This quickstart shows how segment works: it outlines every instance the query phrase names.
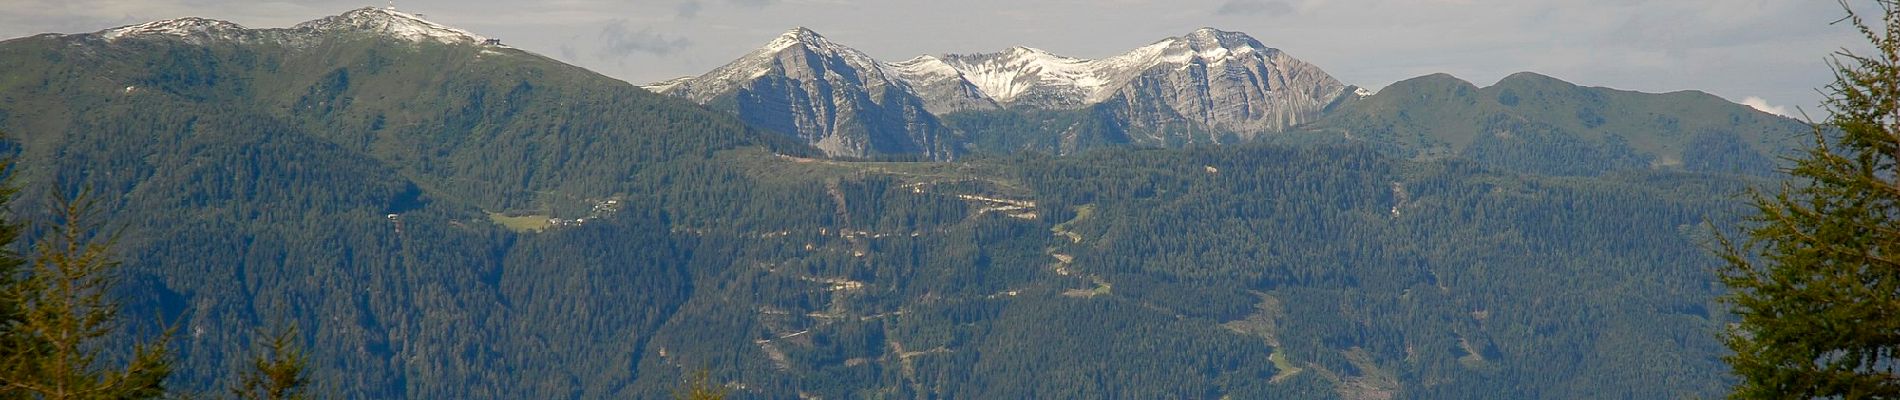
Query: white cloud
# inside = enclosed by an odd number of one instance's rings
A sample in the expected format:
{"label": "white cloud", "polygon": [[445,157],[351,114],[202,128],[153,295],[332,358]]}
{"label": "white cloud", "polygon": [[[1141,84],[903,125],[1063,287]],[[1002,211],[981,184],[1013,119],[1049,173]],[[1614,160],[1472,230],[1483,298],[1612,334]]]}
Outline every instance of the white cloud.
{"label": "white cloud", "polygon": [[599,33],[600,47],[599,56],[604,59],[614,59],[627,57],[636,53],[643,53],[653,55],[668,55],[692,46],[693,42],[685,37],[669,35],[656,32],[650,27],[644,27],[636,31],[630,28],[627,19],[614,19],[603,27]]}
{"label": "white cloud", "polygon": [[1789,107],[1783,106],[1776,106],[1769,104],[1764,98],[1753,96],[1749,96],[1740,102],[1740,103],[1761,111],[1792,118],[1796,116]]}

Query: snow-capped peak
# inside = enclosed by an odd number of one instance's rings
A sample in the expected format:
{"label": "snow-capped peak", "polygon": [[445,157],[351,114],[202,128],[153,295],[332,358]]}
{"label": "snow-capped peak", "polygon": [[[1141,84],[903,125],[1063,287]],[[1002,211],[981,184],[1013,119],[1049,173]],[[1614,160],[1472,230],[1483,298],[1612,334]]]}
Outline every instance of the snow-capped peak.
{"label": "snow-capped peak", "polygon": [[389,8],[364,7],[340,14],[301,23],[290,28],[250,29],[231,22],[195,17],[189,17],[151,22],[104,30],[92,34],[110,42],[129,37],[154,36],[168,36],[181,38],[187,42],[198,43],[208,39],[233,40],[251,40],[263,38],[290,39],[294,40],[310,36],[340,32],[365,32],[418,42],[429,41],[447,44],[483,44],[498,45],[498,41],[493,41],[470,32],[426,20],[419,14],[408,13]]}
{"label": "snow-capped peak", "polygon": [[1227,48],[1231,49],[1242,48],[1265,47],[1246,33],[1224,31],[1212,28],[1201,28],[1182,37],[1189,46],[1197,49],[1218,48]]}
{"label": "snow-capped peak", "polygon": [[[1182,36],[1165,39],[1120,55],[1098,60],[1067,57],[1031,47],[1017,46],[996,53],[968,55],[947,55],[945,61],[989,97],[1003,103],[1012,103],[1026,96],[1052,102],[1057,105],[1077,105],[1103,101],[1118,88],[1144,71],[1159,65],[1182,65],[1198,62],[1216,65],[1245,57],[1257,59],[1277,51],[1266,47],[1244,33],[1203,28]],[[899,63],[908,67],[915,64]]]}
{"label": "snow-capped peak", "polygon": [[1202,27],[1190,33],[1187,37],[1193,38],[1196,37],[1217,37],[1221,35],[1233,34],[1234,32],[1223,31],[1212,27]]}
{"label": "snow-capped peak", "polygon": [[347,12],[343,14],[306,22],[296,25],[292,29],[319,31],[355,30],[379,33],[413,41],[432,41],[444,43],[479,43],[488,39],[465,30],[447,26],[423,19],[420,15],[408,13],[389,8],[366,7]]}
{"label": "snow-capped peak", "polygon": [[802,44],[812,47],[831,47],[833,44],[823,36],[808,28],[800,26],[790,29],[767,44],[762,49],[768,52],[776,52],[793,46]]}
{"label": "snow-capped peak", "polygon": [[[734,61],[695,78],[658,82],[644,86],[650,90],[678,94],[701,102],[729,89],[742,86],[744,82],[776,72],[799,71],[794,73],[836,74],[841,69],[854,70],[839,76],[847,76],[866,87],[899,86],[906,85],[896,68],[885,64],[855,49],[835,43],[809,28],[795,27],[785,32],[763,46]],[[816,64],[807,64],[793,59],[815,59],[824,61]]]}
{"label": "snow-capped peak", "polygon": [[802,27],[796,27],[787,31],[743,59],[768,58],[792,48],[797,47],[823,56],[843,58],[858,68],[881,69],[882,64],[855,49],[832,42],[824,36],[808,28]]}
{"label": "snow-capped peak", "polygon": [[1270,53],[1278,51],[1267,47],[1248,35],[1238,32],[1223,31],[1211,28],[1202,28],[1183,36],[1167,39],[1129,53],[1122,57],[1178,64],[1199,61],[1211,63],[1218,63],[1258,53]]}
{"label": "snow-capped peak", "polygon": [[164,35],[190,39],[205,38],[215,36],[227,36],[246,30],[243,26],[225,21],[194,17],[187,17],[175,19],[157,21],[104,30],[96,33],[109,42],[131,36]]}
{"label": "snow-capped peak", "polygon": [[776,54],[798,47],[824,57],[835,57],[844,61],[854,69],[886,75],[894,75],[894,72],[883,63],[853,48],[835,43],[817,32],[805,27],[795,27],[785,32],[746,58],[748,59],[767,58],[775,57]]}

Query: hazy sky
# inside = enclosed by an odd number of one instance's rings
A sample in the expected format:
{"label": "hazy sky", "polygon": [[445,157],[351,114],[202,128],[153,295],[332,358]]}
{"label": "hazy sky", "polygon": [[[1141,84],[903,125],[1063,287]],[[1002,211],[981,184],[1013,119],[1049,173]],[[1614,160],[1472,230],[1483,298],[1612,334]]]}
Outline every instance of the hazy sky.
{"label": "hazy sky", "polygon": [[[1516,71],[1535,71],[1584,85],[1656,92],[1697,88],[1741,103],[1752,96],[1772,107],[1817,109],[1819,87],[1832,81],[1824,58],[1841,47],[1864,47],[1850,27],[1829,24],[1844,15],[1834,1],[1812,0],[996,0],[638,0],[459,1],[402,0],[397,8],[638,84],[707,71],[760,46],[791,27],[803,26],[889,62],[924,54],[990,52],[1021,44],[1075,57],[1100,58],[1206,26],[1245,33],[1322,68],[1346,83],[1375,88],[1416,76],[1443,71],[1484,86]],[[161,19],[195,16],[227,20],[253,28],[282,27],[364,6],[384,6],[383,1],[281,0],[0,0],[0,38],[48,32],[78,33]]]}

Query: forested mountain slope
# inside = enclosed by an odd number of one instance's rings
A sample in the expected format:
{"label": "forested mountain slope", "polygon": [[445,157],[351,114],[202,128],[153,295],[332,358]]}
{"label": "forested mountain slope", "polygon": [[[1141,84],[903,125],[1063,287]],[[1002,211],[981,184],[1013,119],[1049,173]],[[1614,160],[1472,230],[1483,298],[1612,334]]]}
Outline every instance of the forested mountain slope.
{"label": "forested mountain slope", "polygon": [[1372,96],[1345,104],[1310,126],[1301,137],[1367,142],[1400,156],[1429,158],[1458,157],[1472,159],[1489,166],[1539,174],[1592,175],[1618,169],[1659,169],[1748,174],[1762,176],[1773,174],[1776,159],[1808,137],[1807,125],[1696,91],[1654,94],[1581,86],[1539,74],[1522,71],[1484,88],[1442,73],[1396,82]]}
{"label": "forested mountain slope", "polygon": [[[629,304],[623,296],[663,296],[664,291],[563,292],[574,297],[527,296],[534,288],[502,277],[525,272],[503,268],[511,257],[534,260],[551,251],[489,223],[488,210],[576,219],[609,212],[596,206],[631,192],[631,175],[673,159],[702,158],[718,149],[772,142],[733,119],[530,53],[491,44],[398,12],[366,8],[287,29],[246,29],[218,21],[183,19],[79,35],[45,35],[0,42],[0,123],[22,160],[16,183],[33,194],[90,187],[112,212],[106,217],[126,232],[121,247],[129,266],[126,293],[133,321],[177,320],[183,387],[202,387],[232,371],[254,330],[274,318],[294,316],[322,355],[318,377],[344,392],[373,397],[530,396],[517,385],[531,370],[518,363],[565,369],[607,359],[543,361],[545,351],[495,339],[528,327],[508,323],[573,317],[572,310],[543,303]],[[620,241],[634,255],[612,259],[620,272],[674,291],[684,287],[664,225],[644,224],[659,242]],[[667,310],[655,306],[641,315],[602,316],[583,334],[649,331]],[[585,270],[562,271],[555,263],[536,263],[535,276],[584,276]],[[16,208],[36,211],[35,195]],[[525,315],[516,308],[559,314]],[[631,208],[628,218],[650,214]]]}
{"label": "forested mountain slope", "polygon": [[[609,78],[524,51],[477,42],[478,36],[452,42],[402,36],[415,29],[446,29],[396,11],[363,9],[285,29],[184,30],[191,34],[113,30],[84,35],[45,35],[6,41],[4,101],[9,105],[2,126],[28,142],[55,141],[70,135],[101,134],[139,141],[147,138],[84,124],[117,121],[130,129],[187,130],[200,127],[194,119],[226,117],[248,123],[273,123],[390,164],[408,175],[484,207],[533,208],[560,202],[546,193],[561,193],[570,202],[614,192],[612,184],[649,163],[762,140],[736,121],[654,95]],[[210,107],[218,112],[173,112],[171,107]],[[145,124],[143,119],[162,117],[173,121]],[[360,28],[352,23],[395,25]]]}
{"label": "forested mountain slope", "polygon": [[1531,398],[1715,396],[1726,379],[1713,333],[1725,322],[1714,308],[1710,258],[1696,245],[1703,221],[1731,221],[1742,209],[1733,198],[1753,181],[1739,175],[1642,168],[1553,176],[1486,161],[1395,153],[1382,142],[1229,146],[1160,150],[1107,148],[1061,158],[1029,153],[940,162],[851,162],[813,157],[819,151],[744,127],[738,119],[389,10],[365,9],[287,29],[249,29],[211,20],[184,20],[84,35],[45,35],[0,42],[0,122],[22,162],[17,184],[35,191],[92,189],[123,233],[125,314],[133,321],[177,321],[180,364],[172,387],[201,390],[231,376],[256,329],[285,318],[307,331],[314,378],[325,391],[366,398],[586,398],[667,396],[685,374],[704,368],[741,398],[907,398]]}

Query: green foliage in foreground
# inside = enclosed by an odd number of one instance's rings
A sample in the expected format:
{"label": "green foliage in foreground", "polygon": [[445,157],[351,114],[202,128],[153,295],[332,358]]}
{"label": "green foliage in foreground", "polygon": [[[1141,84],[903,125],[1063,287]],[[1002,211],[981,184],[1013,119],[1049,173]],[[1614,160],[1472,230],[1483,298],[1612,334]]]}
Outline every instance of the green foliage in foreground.
{"label": "green foliage in foreground", "polygon": [[1741,380],[1731,397],[1741,399],[1823,398],[1900,398],[1900,299],[1900,180],[1900,76],[1900,15],[1893,1],[1879,1],[1879,23],[1869,24],[1850,11],[1850,21],[1873,43],[1877,55],[1844,54],[1836,64],[1837,82],[1830,87],[1829,120],[1815,129],[1813,145],[1789,172],[1797,179],[1770,196],[1758,197],[1748,241],[1743,247],[1724,241],[1727,265],[1722,281],[1735,290],[1727,296],[1740,320],[1725,337],[1734,354],[1727,359]]}
{"label": "green foliage in foreground", "polygon": [[0,361],[0,397],[51,399],[151,399],[165,395],[163,382],[172,370],[165,338],[133,345],[125,361],[110,360],[115,354],[101,344],[120,326],[117,302],[109,296],[118,263],[110,257],[111,239],[100,237],[92,201],[83,195],[74,199],[55,198],[55,222],[43,239],[35,243],[29,268],[11,284],[0,288],[0,296],[17,308],[19,320],[0,326],[0,344],[8,349]]}
{"label": "green foliage in foreground", "polygon": [[680,400],[721,400],[727,397],[728,390],[713,383],[707,371],[701,371],[694,374],[690,380],[679,391],[674,393],[674,398]]}
{"label": "green foliage in foreground", "polygon": [[[0,283],[0,312],[10,317],[0,322],[0,382],[0,399],[144,399],[168,397],[191,397],[186,393],[169,391],[164,383],[173,371],[173,353],[168,347],[171,331],[126,347],[115,346],[114,338],[127,336],[111,289],[119,283],[118,262],[112,257],[114,238],[102,235],[94,200],[84,193],[74,198],[54,195],[54,222],[34,244],[30,260],[6,252],[4,278]],[[242,399],[301,399],[308,384],[302,371],[308,364],[295,342],[301,339],[292,328],[273,335],[264,349],[268,354],[257,357],[231,394]],[[11,245],[22,229],[18,224],[0,222],[0,246]],[[0,204],[9,204],[13,193],[10,188],[0,194]],[[31,266],[23,271],[14,271],[21,266]]]}
{"label": "green foliage in foreground", "polygon": [[292,326],[269,335],[267,341],[262,344],[251,362],[251,368],[240,372],[237,386],[230,391],[236,398],[246,400],[299,400],[308,398],[310,382],[305,371],[308,366],[308,358],[297,342],[302,339],[296,328]]}

